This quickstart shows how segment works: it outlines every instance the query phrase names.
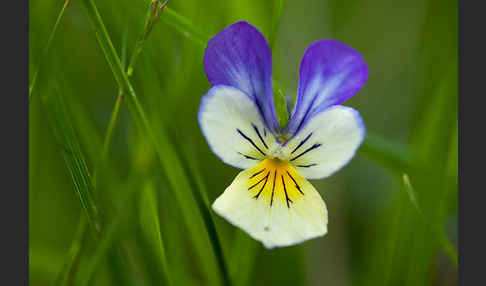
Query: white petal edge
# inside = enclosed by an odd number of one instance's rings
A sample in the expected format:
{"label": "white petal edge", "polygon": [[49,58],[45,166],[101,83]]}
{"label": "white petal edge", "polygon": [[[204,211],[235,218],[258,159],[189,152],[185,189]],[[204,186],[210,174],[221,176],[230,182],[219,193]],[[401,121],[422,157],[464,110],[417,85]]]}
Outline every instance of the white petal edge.
{"label": "white petal edge", "polygon": [[311,184],[307,181],[302,185],[305,195],[300,199],[293,202],[290,207],[283,203],[279,203],[275,202],[271,207],[266,199],[256,199],[250,195],[246,183],[252,174],[248,169],[239,173],[230,186],[225,190],[223,194],[216,199],[212,206],[213,210],[232,224],[242,229],[246,232],[253,238],[261,242],[268,249],[289,246],[301,243],[310,239],[322,236],[327,233],[327,223],[328,221],[326,205],[320,195]]}
{"label": "white petal edge", "polygon": [[[285,145],[286,153],[289,154],[289,160],[296,157],[316,144],[322,144],[318,147],[308,152],[291,162],[296,170],[303,176],[308,179],[319,179],[328,177],[346,165],[352,159],[365,137],[365,128],[361,117],[358,111],[352,108],[340,105],[336,105],[325,110],[316,115]],[[311,137],[292,154],[290,153],[312,133]],[[300,166],[309,166],[307,167],[298,167]]]}
{"label": "white petal edge", "polygon": [[[247,95],[240,90],[233,87],[221,85],[218,85],[211,88],[203,97],[198,114],[198,120],[204,136],[213,152],[225,163],[241,169],[246,169],[259,163],[258,159],[264,159],[265,156],[261,153],[267,154],[267,148],[276,141],[264,124],[259,111],[254,101]],[[261,151],[256,148],[237,131],[239,130],[253,141],[253,142]],[[259,131],[261,136],[267,145],[266,147],[254,129],[254,125]],[[256,159],[249,159],[243,155],[249,156]]]}

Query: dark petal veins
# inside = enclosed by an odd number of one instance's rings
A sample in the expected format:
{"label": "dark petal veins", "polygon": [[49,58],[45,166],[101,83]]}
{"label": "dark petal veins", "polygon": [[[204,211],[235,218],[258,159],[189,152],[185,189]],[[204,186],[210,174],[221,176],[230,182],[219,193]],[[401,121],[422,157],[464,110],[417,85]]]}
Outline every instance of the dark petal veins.
{"label": "dark petal veins", "polygon": [[268,179],[268,176],[269,172],[267,175],[256,183],[247,189],[250,190],[259,184],[264,180]]}
{"label": "dark petal veins", "polygon": [[317,148],[321,146],[323,144],[317,143],[315,144],[309,148],[307,149],[306,150],[295,157],[289,160],[292,161],[293,161],[307,153],[312,150]]}
{"label": "dark petal veins", "polygon": [[270,206],[272,206],[273,202],[275,187],[277,175],[277,170],[275,170],[275,172],[273,184],[271,197]]}
{"label": "dark petal veins", "polygon": [[312,164],[304,165],[295,165],[298,167],[308,168],[314,166],[318,165],[315,163]]}
{"label": "dark petal veins", "polygon": [[304,194],[300,187],[297,183],[295,179],[292,177],[288,171],[286,171],[289,176],[295,184],[296,187],[299,192],[303,195],[304,195]]}
{"label": "dark petal veins", "polygon": [[282,183],[283,185],[286,198],[287,207],[290,208],[289,202],[291,203],[293,202],[288,196],[285,183],[283,175],[281,175]]}
{"label": "dark petal veins", "polygon": [[247,159],[256,160],[261,160],[256,158],[255,158],[248,155],[244,154],[240,152],[238,152],[239,154],[243,156]]}
{"label": "dark petal veins", "polygon": [[265,181],[263,185],[257,194],[257,195],[254,196],[255,199],[258,199],[259,196],[263,190],[268,180],[268,178],[270,173],[269,171],[265,177],[264,176]]}
{"label": "dark petal veins", "polygon": [[241,130],[237,129],[237,132],[245,139],[250,142],[253,146],[254,147],[263,155],[266,156],[266,154],[255,144],[253,140],[243,133]]}
{"label": "dark petal veins", "polygon": [[252,123],[252,125],[258,136],[262,143],[264,144],[265,148],[269,149],[268,148],[268,147],[261,135],[257,127],[257,126]]}
{"label": "dark petal veins", "polygon": [[265,170],[265,168],[263,169],[260,171],[259,171],[251,176],[250,175],[250,179],[256,176],[261,173]]}
{"label": "dark petal veins", "polygon": [[313,133],[310,133],[305,139],[298,144],[298,146],[290,153],[292,154],[297,150],[311,137]]}

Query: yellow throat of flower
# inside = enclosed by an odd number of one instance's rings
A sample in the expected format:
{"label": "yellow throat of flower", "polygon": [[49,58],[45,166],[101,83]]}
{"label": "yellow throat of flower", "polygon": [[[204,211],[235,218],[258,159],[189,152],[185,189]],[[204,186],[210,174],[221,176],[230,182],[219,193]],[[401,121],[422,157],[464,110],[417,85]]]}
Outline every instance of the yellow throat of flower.
{"label": "yellow throat of flower", "polygon": [[281,203],[290,208],[295,201],[305,195],[302,189],[305,179],[295,171],[289,162],[276,158],[269,159],[266,159],[261,163],[249,170],[251,174],[247,182],[247,187],[254,199],[263,199],[271,206],[276,203]]}

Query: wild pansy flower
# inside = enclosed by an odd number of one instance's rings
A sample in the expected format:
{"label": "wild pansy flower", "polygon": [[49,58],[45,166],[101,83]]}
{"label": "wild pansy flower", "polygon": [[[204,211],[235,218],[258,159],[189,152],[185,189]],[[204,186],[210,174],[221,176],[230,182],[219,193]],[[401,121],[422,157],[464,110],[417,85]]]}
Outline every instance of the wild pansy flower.
{"label": "wild pansy flower", "polygon": [[199,124],[212,151],[225,163],[243,169],[212,206],[215,211],[231,223],[243,229],[253,238],[260,241],[268,248],[293,245],[326,234],[328,221],[326,205],[320,195],[307,180],[328,177],[348,163],[357,151],[365,136],[365,128],[358,110],[339,105],[360,90],[367,80],[368,69],[361,55],[350,47],[335,40],[321,40],[310,45],[306,50],[302,59],[295,105],[285,128],[281,128],[277,120],[272,87],[272,60],[270,50],[263,35],[254,27],[246,22],[238,22],[223,30],[209,41],[204,56],[205,71],[212,88],[203,96],[198,115]]}

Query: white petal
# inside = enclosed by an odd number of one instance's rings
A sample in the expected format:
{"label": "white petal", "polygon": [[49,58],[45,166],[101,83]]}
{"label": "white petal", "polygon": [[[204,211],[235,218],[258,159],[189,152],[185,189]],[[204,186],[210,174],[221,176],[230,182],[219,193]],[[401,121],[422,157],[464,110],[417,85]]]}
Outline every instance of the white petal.
{"label": "white petal", "polygon": [[285,146],[285,152],[289,155],[289,160],[299,173],[307,179],[317,179],[327,177],[340,169],[350,161],[363,141],[365,136],[365,129],[359,112],[349,107],[337,105],[329,108],[313,117],[309,121]]}
{"label": "white petal", "polygon": [[273,136],[266,127],[262,119],[259,111],[254,101],[248,96],[238,89],[232,87],[221,85],[217,85],[210,89],[207,94],[203,97],[198,116],[201,129],[212,151],[226,163],[239,168],[247,168],[255,165],[265,158],[268,153],[268,148],[275,143]]}
{"label": "white petal", "polygon": [[319,194],[309,182],[295,171],[288,162],[271,159],[267,159],[260,164],[254,167],[241,172],[221,196],[216,199],[212,206],[215,211],[231,223],[243,229],[253,238],[262,242],[266,248],[282,247],[297,244],[313,238],[321,236],[327,233],[327,210],[324,202]]}

